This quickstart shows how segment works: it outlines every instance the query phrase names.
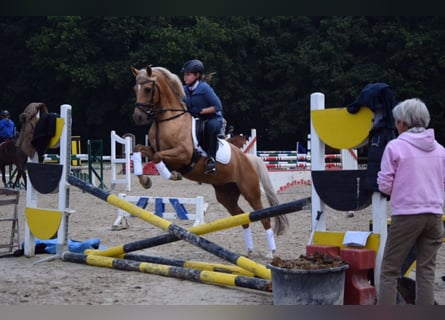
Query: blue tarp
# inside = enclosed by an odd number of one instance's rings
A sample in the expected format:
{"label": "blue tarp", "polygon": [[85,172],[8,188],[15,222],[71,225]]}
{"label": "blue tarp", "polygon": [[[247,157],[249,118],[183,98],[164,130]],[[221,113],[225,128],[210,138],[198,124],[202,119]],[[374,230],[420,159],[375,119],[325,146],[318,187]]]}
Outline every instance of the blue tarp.
{"label": "blue tarp", "polygon": [[[68,250],[72,252],[78,253],[82,253],[88,249],[106,249],[106,247],[100,245],[100,239],[95,238],[84,241],[68,240]],[[46,244],[45,252],[52,254],[56,254],[57,239],[42,240],[35,238],[35,245],[42,244]]]}

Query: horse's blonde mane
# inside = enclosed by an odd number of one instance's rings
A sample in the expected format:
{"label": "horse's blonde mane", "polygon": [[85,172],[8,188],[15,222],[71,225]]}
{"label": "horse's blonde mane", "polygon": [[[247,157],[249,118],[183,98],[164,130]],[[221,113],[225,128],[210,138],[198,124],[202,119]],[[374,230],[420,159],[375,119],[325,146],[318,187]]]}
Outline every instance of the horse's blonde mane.
{"label": "horse's blonde mane", "polygon": [[166,79],[168,84],[181,101],[185,98],[185,94],[183,86],[179,77],[175,74],[171,72],[167,69],[163,67],[153,67],[152,70],[154,74],[159,73],[161,73]]}

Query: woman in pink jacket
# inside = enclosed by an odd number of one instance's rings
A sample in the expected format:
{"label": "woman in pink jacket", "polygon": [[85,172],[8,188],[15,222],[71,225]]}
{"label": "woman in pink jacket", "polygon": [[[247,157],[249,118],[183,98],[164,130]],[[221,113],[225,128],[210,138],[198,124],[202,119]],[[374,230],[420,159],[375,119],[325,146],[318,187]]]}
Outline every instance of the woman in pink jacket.
{"label": "woman in pink jacket", "polygon": [[399,136],[389,142],[385,148],[381,162],[381,166],[377,179],[379,190],[390,197],[391,213],[391,223],[389,228],[382,261],[379,292],[377,304],[396,304],[398,278],[401,276],[401,268],[411,248],[416,247],[416,304],[423,305],[429,305],[434,304],[434,287],[436,255],[442,243],[443,231],[443,223],[442,219],[443,211],[445,186],[445,148],[436,141],[433,129],[426,129],[430,120],[429,112],[425,104],[419,99],[408,99],[395,106],[392,112],[394,117]]}

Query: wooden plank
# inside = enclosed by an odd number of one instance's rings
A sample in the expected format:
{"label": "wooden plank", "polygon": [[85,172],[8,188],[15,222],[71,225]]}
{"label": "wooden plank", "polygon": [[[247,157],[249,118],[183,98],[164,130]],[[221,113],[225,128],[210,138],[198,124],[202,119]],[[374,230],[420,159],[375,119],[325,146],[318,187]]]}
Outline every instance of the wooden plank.
{"label": "wooden plank", "polygon": [[[343,243],[345,232],[337,232],[319,231],[314,232],[313,244],[328,245],[338,246],[340,248],[352,248],[349,246],[345,246]],[[378,234],[372,233],[368,238],[367,242],[365,247],[358,247],[360,248],[364,248],[373,250],[377,252],[379,247],[380,241],[380,235]]]}
{"label": "wooden plank", "polygon": [[62,211],[47,209],[25,207],[25,214],[29,228],[34,236],[42,240],[52,239],[51,238],[56,235],[61,222],[62,216]]}
{"label": "wooden plank", "polygon": [[333,209],[340,211],[355,211],[363,209],[369,206],[371,202],[372,193],[368,190],[365,189],[365,185],[367,170],[311,170],[312,183],[321,200],[328,206]]}
{"label": "wooden plank", "polygon": [[357,113],[353,114],[349,113],[346,108],[330,108],[311,111],[311,120],[314,128],[319,137],[325,144],[337,149],[348,149],[357,148],[366,144],[368,136],[372,126],[373,112],[367,107],[361,107]]}

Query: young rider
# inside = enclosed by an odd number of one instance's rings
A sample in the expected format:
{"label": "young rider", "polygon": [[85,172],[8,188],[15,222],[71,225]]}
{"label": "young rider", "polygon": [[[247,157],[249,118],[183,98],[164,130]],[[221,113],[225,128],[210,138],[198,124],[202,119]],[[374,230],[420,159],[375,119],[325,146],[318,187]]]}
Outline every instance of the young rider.
{"label": "young rider", "polygon": [[222,104],[219,98],[214,91],[212,87],[208,84],[209,76],[206,77],[204,64],[199,60],[194,59],[186,62],[182,69],[183,76],[185,84],[184,88],[186,95],[185,104],[192,115],[205,121],[205,130],[207,139],[206,150],[208,157],[205,164],[205,174],[211,174],[216,172],[216,166],[217,138],[221,131],[223,125]]}

